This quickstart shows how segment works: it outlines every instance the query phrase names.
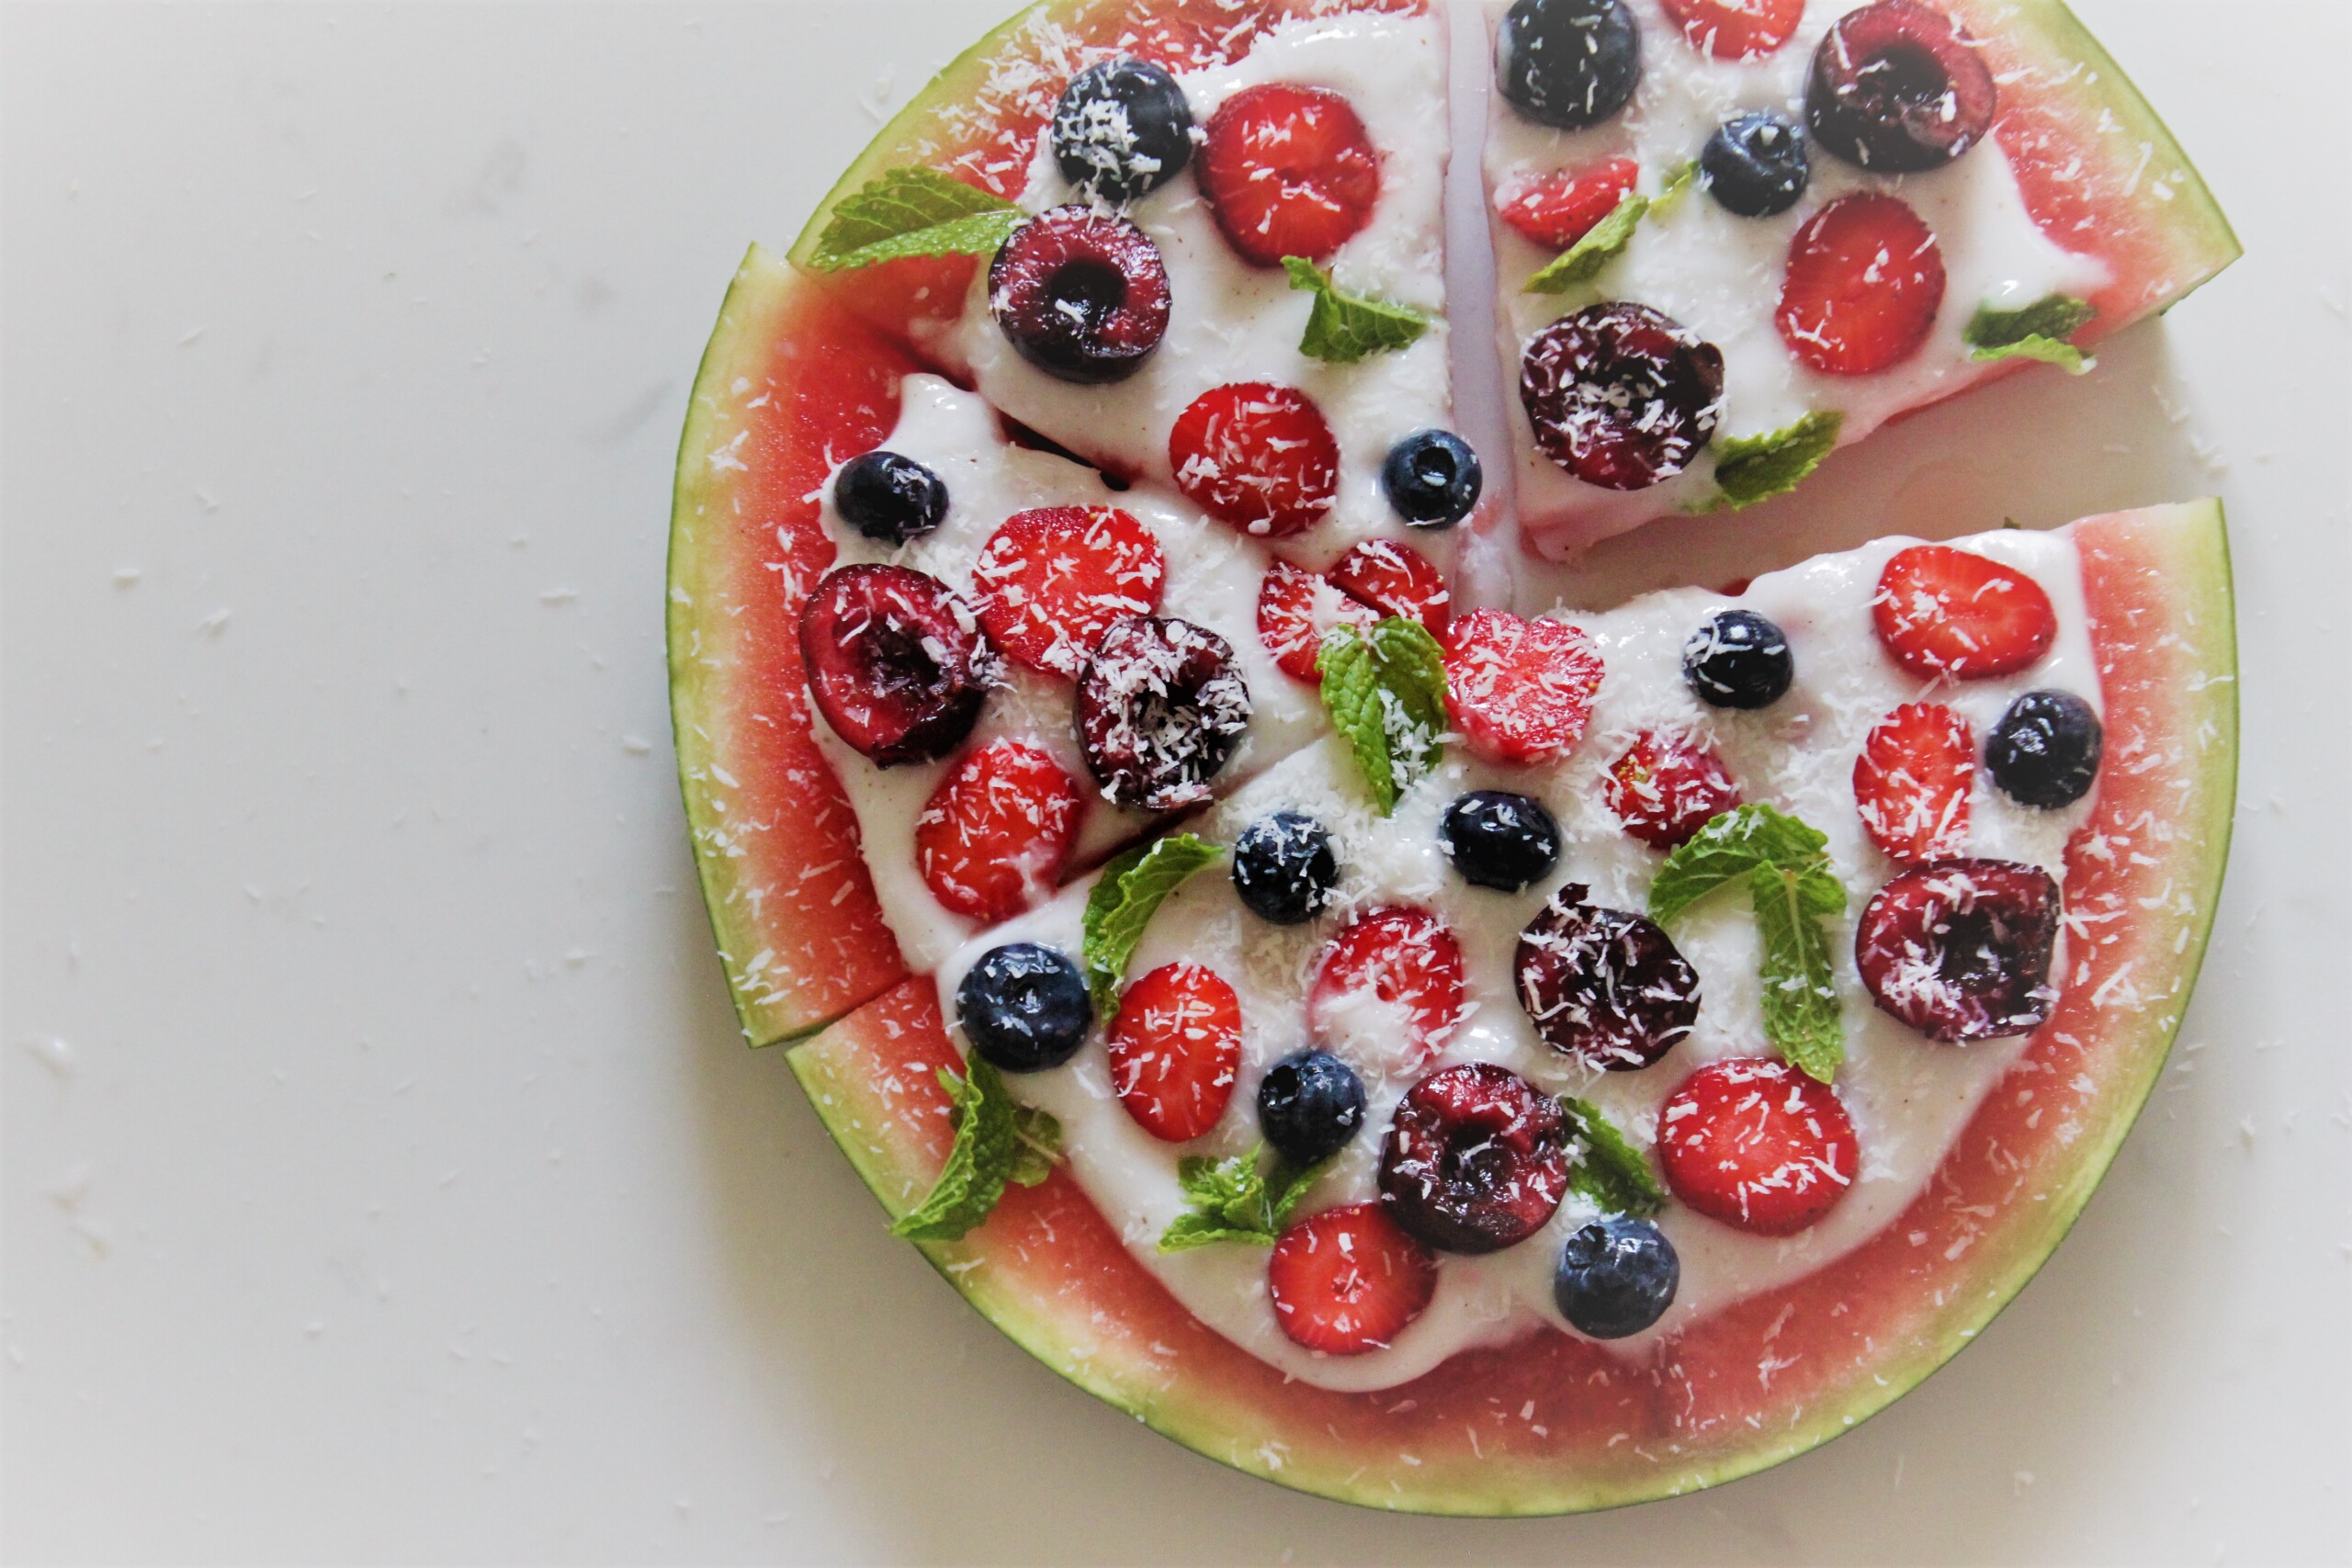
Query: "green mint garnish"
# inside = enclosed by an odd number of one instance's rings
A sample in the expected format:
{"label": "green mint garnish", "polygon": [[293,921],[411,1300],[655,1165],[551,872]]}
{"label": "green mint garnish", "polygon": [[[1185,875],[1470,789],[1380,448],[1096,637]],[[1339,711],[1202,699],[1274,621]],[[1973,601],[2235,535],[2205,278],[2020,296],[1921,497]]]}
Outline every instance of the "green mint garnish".
{"label": "green mint garnish", "polygon": [[1697,159],[1687,159],[1669,172],[1663,182],[1658,195],[1651,199],[1647,215],[1653,218],[1662,216],[1678,205],[1685,194],[1696,185],[1701,171]]}
{"label": "green mint garnish", "polygon": [[1575,243],[1570,248],[1533,275],[1522,288],[1527,293],[1557,294],[1589,280],[1624,251],[1645,215],[1664,215],[1695,182],[1699,167],[1693,160],[1674,169],[1656,197],[1629,191],[1608,215]]}
{"label": "green mint garnish", "polygon": [[1336,729],[1350,746],[1382,816],[1391,813],[1399,795],[1442,759],[1446,716],[1443,650],[1424,626],[1406,617],[1386,617],[1363,632],[1343,624],[1324,633],[1317,657],[1322,699]]}
{"label": "green mint garnish", "polygon": [[1293,255],[1282,258],[1294,290],[1310,290],[1315,297],[1299,347],[1303,355],[1334,363],[1353,363],[1374,354],[1406,348],[1424,333],[1432,319],[1418,310],[1343,290],[1306,258]]}
{"label": "green mint garnish", "polygon": [[1127,964],[1158,907],[1189,876],[1220,858],[1220,848],[1185,831],[1126,851],[1105,864],[1091,892],[1082,917],[1081,955],[1099,1021],[1106,1026],[1117,1016],[1119,989]]}
{"label": "green mint garnish", "polygon": [[1226,1241],[1271,1247],[1287,1226],[1294,1213],[1324,1166],[1293,1168],[1277,1162],[1271,1173],[1261,1173],[1259,1149],[1223,1160],[1187,1156],[1179,1161],[1178,1180],[1193,1210],[1172,1221],[1157,1243],[1160,1252],[1175,1252]]}
{"label": "green mint garnish", "polygon": [[1588,1198],[1605,1213],[1648,1217],[1663,1209],[1668,1195],[1645,1156],[1629,1143],[1599,1109],[1587,1100],[1570,1097],[1561,1100],[1584,1151],[1569,1173],[1569,1186]]}
{"label": "green mint garnish", "polygon": [[1714,478],[1719,491],[1702,510],[1738,510],[1792,490],[1809,475],[1836,446],[1844,418],[1838,411],[1813,411],[1781,429],[1757,436],[1728,439],[1719,446]]}
{"label": "green mint garnish", "polygon": [[837,204],[810,256],[809,265],[822,271],[846,270],[909,257],[956,254],[991,255],[1027,217],[1021,209],[991,194],[931,169],[903,166],[882,174]]}
{"label": "green mint garnish", "polygon": [[2066,340],[2097,316],[2096,308],[2082,299],[2055,293],[2021,309],[2006,310],[1980,305],[1962,333],[1963,341],[1970,345],[1972,361],[1987,362],[2010,357],[2026,357],[2058,365],[2075,374],[2085,373],[2097,363]]}
{"label": "green mint garnish", "polygon": [[982,1223],[999,1201],[1008,1179],[1031,1187],[1045,1179],[1058,1154],[1060,1129],[1055,1119],[1046,1112],[1013,1104],[998,1072],[983,1059],[967,1062],[968,1077],[942,1066],[937,1078],[949,1097],[956,1134],[946,1161],[928,1197],[890,1226],[894,1235],[919,1241],[955,1241]]}

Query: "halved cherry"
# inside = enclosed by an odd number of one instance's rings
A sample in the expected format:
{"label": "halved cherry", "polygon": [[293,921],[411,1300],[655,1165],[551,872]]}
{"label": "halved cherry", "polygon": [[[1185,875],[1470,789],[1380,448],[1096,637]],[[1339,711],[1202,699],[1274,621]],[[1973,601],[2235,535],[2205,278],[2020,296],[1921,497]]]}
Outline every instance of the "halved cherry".
{"label": "halved cherry", "polygon": [[1001,922],[1028,908],[1057,886],[1069,861],[1084,804],[1077,784],[1047,753],[1034,745],[998,739],[967,754],[942,781],[917,818],[913,841],[918,872],[940,905],[957,914],[987,923]]}
{"label": "halved cherry", "polygon": [[803,608],[798,633],[809,691],[816,706],[840,739],[881,767],[930,761],[952,751],[974,728],[997,666],[970,609],[940,581],[908,567],[853,564],[823,577]]}
{"label": "halved cherry", "polygon": [[1241,1009],[1234,987],[1213,970],[1197,963],[1181,962],[1156,968],[1130,984],[1120,997],[1119,1011],[1106,1044],[1113,1089],[1132,1117],[1153,1136],[1170,1142],[1186,1142],[1208,1133],[1221,1118],[1233,1092],[1240,1056]]}
{"label": "halved cherry", "polygon": [[1120,619],[1153,613],[1159,601],[1166,566],[1160,546],[1148,526],[1123,510],[1103,505],[1038,508],[1015,513],[995,531],[982,547],[973,568],[976,611],[990,639],[1008,658],[1033,669],[1075,680],[1104,631]]}

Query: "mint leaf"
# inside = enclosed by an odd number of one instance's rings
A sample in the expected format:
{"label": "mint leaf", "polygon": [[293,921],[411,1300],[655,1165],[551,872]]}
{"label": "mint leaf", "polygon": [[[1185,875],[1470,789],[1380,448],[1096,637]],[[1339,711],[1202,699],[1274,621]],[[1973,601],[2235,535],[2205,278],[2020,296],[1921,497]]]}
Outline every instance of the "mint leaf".
{"label": "mint leaf", "polygon": [[2097,309],[2087,302],[2069,296],[2054,294],[2018,310],[2000,310],[1981,304],[1962,334],[1974,362],[1988,362],[2008,357],[2028,357],[2061,366],[2075,375],[2086,372],[2096,362],[2066,341],[2097,316]]}
{"label": "mint leaf", "polygon": [[1714,479],[1719,491],[1704,510],[1738,510],[1792,490],[1809,475],[1836,446],[1843,423],[1842,412],[1815,410],[1780,430],[1756,436],[1725,440],[1718,448]]}
{"label": "mint leaf", "polygon": [[1131,849],[1107,863],[1091,893],[1082,919],[1081,955],[1100,1022],[1107,1025],[1117,1016],[1119,989],[1126,965],[1157,908],[1185,879],[1219,858],[1223,850],[1186,831]]}
{"label": "mint leaf", "polygon": [[1007,1179],[1024,1187],[1036,1187],[1047,1179],[1054,1165],[1060,1162],[1062,1130],[1057,1118],[1043,1110],[1016,1104],[1014,1108],[1014,1141]]}
{"label": "mint leaf", "polygon": [[1354,363],[1373,354],[1405,348],[1423,334],[1432,319],[1418,310],[1343,290],[1306,258],[1293,255],[1282,258],[1294,290],[1310,290],[1315,296],[1299,347],[1303,355],[1334,363]]}
{"label": "mint leaf", "polygon": [[1685,193],[1695,186],[1701,171],[1697,159],[1687,159],[1669,172],[1662,184],[1659,194],[1650,201],[1647,217],[1661,217],[1679,204]]}
{"label": "mint leaf", "polygon": [[1159,1250],[1170,1253],[1227,1241],[1271,1247],[1288,1224],[1294,1213],[1325,1166],[1293,1168],[1278,1162],[1270,1175],[1259,1171],[1260,1148],[1223,1160],[1187,1156],[1179,1161],[1179,1182],[1193,1210],[1171,1222],[1158,1242]]}
{"label": "mint leaf", "polygon": [[938,1070],[939,1081],[949,1096],[956,1134],[948,1157],[929,1196],[889,1227],[894,1235],[919,1241],[955,1241],[982,1223],[999,1201],[1014,1162],[1017,1114],[997,1071],[983,1059],[968,1061],[967,1078],[944,1066]]}
{"label": "mint leaf", "polygon": [[1831,1082],[1843,1055],[1843,1038],[1827,937],[1822,922],[1845,911],[1846,891],[1824,863],[1794,868],[1760,864],[1750,874],[1751,900],[1765,949],[1760,971],[1765,1033],[1786,1061],[1825,1084]]}
{"label": "mint leaf", "polygon": [[1652,884],[1648,902],[1648,917],[1663,926],[1722,886],[1745,878],[1758,865],[1802,867],[1815,863],[1826,865],[1826,838],[1800,820],[1766,805],[1753,803],[1717,816],[1670,854]]}
{"label": "mint leaf", "polygon": [[1027,216],[1016,207],[988,192],[925,167],[903,167],[887,171],[836,204],[808,261],[820,271],[844,270],[907,257],[954,254],[987,255],[995,252]]}
{"label": "mint leaf", "polygon": [[1399,795],[1442,759],[1446,716],[1442,649],[1426,627],[1408,617],[1385,617],[1366,631],[1339,625],[1324,634],[1317,658],[1323,701],[1336,729],[1347,740],[1382,816],[1391,813]]}
{"label": "mint leaf", "polygon": [[1567,1177],[1570,1187],[1589,1199],[1605,1213],[1649,1217],[1664,1208],[1668,1194],[1645,1159],[1589,1100],[1566,1097],[1561,1101],[1585,1150]]}
{"label": "mint leaf", "polygon": [[1566,252],[1534,274],[1522,288],[1525,293],[1555,294],[1589,280],[1625,250],[1645,213],[1651,208],[1652,198],[1629,191],[1612,210]]}

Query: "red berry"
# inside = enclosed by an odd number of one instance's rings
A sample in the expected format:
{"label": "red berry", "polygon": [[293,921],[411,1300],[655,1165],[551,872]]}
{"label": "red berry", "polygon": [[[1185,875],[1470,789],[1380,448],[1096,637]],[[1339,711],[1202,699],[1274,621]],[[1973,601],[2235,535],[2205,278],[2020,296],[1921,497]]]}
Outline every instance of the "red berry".
{"label": "red berry", "polygon": [[1337,499],[1339,447],[1317,405],[1297,389],[1263,383],[1246,382],[1222,385],[1197,397],[1176,420],[1170,435],[1169,460],[1179,489],[1200,508],[1224,522],[1254,536],[1282,537],[1317,523]]}
{"label": "red berry", "polygon": [[1532,242],[1558,250],[1568,249],[1607,217],[1634,187],[1640,165],[1630,158],[1616,158],[1583,168],[1553,170],[1531,179],[1506,197],[1499,197],[1498,213],[1507,224]]}
{"label": "red berry", "polygon": [[1344,592],[1385,615],[1414,619],[1442,639],[1450,622],[1450,594],[1442,574],[1425,557],[1407,545],[1378,539],[1363,541],[1351,548],[1330,569],[1329,579]]}
{"label": "red berry", "polygon": [[1557,320],[1533,335],[1522,350],[1520,393],[1536,443],[1552,461],[1584,483],[1621,492],[1644,489],[1681,473],[1710,441],[1723,415],[1724,364],[1721,349],[1653,308],[1626,301],[1602,301]]}
{"label": "red berry", "polygon": [[1945,291],[1946,275],[1937,238],[1917,213],[1895,197],[1858,191],[1829,203],[1805,222],[1792,241],[1776,320],[1781,338],[1799,361],[1827,375],[1861,376],[1886,370],[1917,354],[1931,333]]}
{"label": "red berry", "polygon": [[1159,344],[1170,320],[1171,293],[1157,244],[1129,220],[1074,205],[1052,209],[1019,227],[997,252],[989,273],[989,303],[993,317],[1021,356],[1057,378],[1085,384],[1114,382],[1135,374]]}
{"label": "red berry", "polygon": [[2049,596],[2033,579],[1976,554],[1945,546],[1924,544],[1897,551],[1883,570],[1871,606],[1874,625],[1884,649],[1905,671],[1922,678],[1979,679],[2011,674],[2031,667],[2046,654],[2056,634],[2056,615]]}
{"label": "red berry", "polygon": [[2030,863],[1982,859],[1950,859],[1905,871],[1879,889],[1864,910],[1856,931],[1856,962],[1861,979],[1880,1009],[1933,1040],[1956,1043],[2027,1033],[2046,1022],[2058,997],[2048,980],[2063,909],[2060,888],[2048,873]]}
{"label": "red berry", "polygon": [[1722,761],[1711,747],[1681,737],[1645,730],[1616,761],[1603,780],[1603,799],[1631,836],[1657,849],[1670,851],[1688,840],[1711,818],[1741,804],[1741,795]]}
{"label": "red berry", "polygon": [[1312,685],[1320,682],[1317,663],[1322,632],[1337,623],[1368,628],[1379,616],[1374,609],[1340,591],[1328,577],[1277,560],[1262,580],[1257,608],[1257,624],[1261,641],[1283,673]]}
{"label": "red berry", "polygon": [[1662,8],[1679,28],[1690,45],[1721,61],[1746,61],[1771,54],[1787,42],[1802,19],[1805,0],[1661,0]]}
{"label": "red berry", "polygon": [[1999,102],[1999,90],[1988,65],[1941,9],[1913,0],[1879,0],[1843,14],[1824,36],[1812,60],[1804,96],[1814,143],[1836,156],[1874,174],[1896,175],[1938,169],[1959,158],[1991,132]]}
{"label": "red berry", "polygon": [[1278,1325],[1290,1339],[1307,1349],[1349,1356],[1385,1348],[1428,1307],[1438,1281],[1435,1257],[1373,1202],[1326,1209],[1292,1227],[1277,1241],[1269,1262],[1268,1285]]}
{"label": "red berry", "polygon": [[840,739],[881,767],[923,761],[944,756],[963,741],[977,722],[996,666],[971,611],[943,582],[918,570],[899,566],[854,565],[835,570],[820,581],[801,611],[799,637],[809,691],[816,706]]}
{"label": "red berry", "polygon": [[1077,784],[1046,752],[1031,745],[1000,740],[967,754],[938,785],[916,820],[914,848],[918,871],[940,905],[959,915],[988,923],[1001,922],[1026,908],[1057,886],[1069,860],[1083,804]]}
{"label": "red berry", "polygon": [[1125,807],[1158,813],[1188,809],[1207,803],[1213,792],[1209,782],[1228,761],[1247,732],[1253,706],[1247,683],[1235,666],[1234,650],[1221,636],[1182,619],[1137,616],[1119,621],[1103,634],[1080,677],[1075,707],[1076,732],[1090,772],[1107,798]]}
{"label": "red berry", "polygon": [[1397,1105],[1381,1156],[1377,1180],[1390,1213],[1408,1232],[1440,1250],[1468,1254],[1497,1252],[1528,1238],[1550,1219],[1566,1192],[1568,1169],[1566,1119],[1559,1100],[1501,1066],[1477,1061],[1446,1067],[1416,1083]]}
{"label": "red berry", "polygon": [[1241,257],[1258,266],[1276,267],[1287,254],[1324,260],[1366,224],[1380,192],[1379,159],[1357,114],[1343,96],[1326,89],[1277,82],[1243,89],[1227,100],[1209,119],[1195,166],[1198,184],[1220,231]]}
{"label": "red berry", "polygon": [[1162,551],[1154,535],[1134,516],[1114,507],[1047,507],[1015,513],[989,537],[973,568],[976,607],[982,626],[1001,652],[1026,667],[1075,680],[1107,627],[1128,616],[1149,614],[1158,607],[1165,570]]}
{"label": "red berry", "polygon": [[1332,939],[1320,955],[1306,999],[1308,1031],[1321,1039],[1361,1042],[1367,1055],[1409,1071],[1443,1049],[1459,1021],[1465,1001],[1464,956],[1456,936],[1433,916],[1416,908],[1383,906],[1359,915]]}
{"label": "red berry", "polygon": [[1967,842],[1975,750],[1972,729],[1965,718],[1941,705],[1916,703],[1899,705],[1871,729],[1853,769],[1853,786],[1860,818],[1871,840],[1888,856],[1913,863],[1961,854]]}
{"label": "red berry", "polygon": [[1646,1068],[1689,1034],[1702,1005],[1699,976],[1660,927],[1641,915],[1590,905],[1586,886],[1570,882],[1557,890],[1521,933],[1514,957],[1518,999],[1541,1038],[1552,1048],[1588,1066],[1614,1072]]}
{"label": "red berry", "polygon": [[1516,763],[1550,762],[1566,756],[1581,737],[1603,675],[1602,660],[1583,631],[1565,622],[1549,619],[1527,620],[1504,611],[1481,608],[1453,624],[1445,661],[1448,711],[1471,750],[1490,761]]}
{"label": "red berry", "polygon": [[1148,1132],[1167,1142],[1186,1142],[1210,1132],[1221,1117],[1233,1092],[1239,1060],[1241,1021],[1239,1001],[1232,987],[1209,967],[1181,961],[1152,970],[1126,987],[1106,1046],[1114,1089],[1130,1114]]}
{"label": "red berry", "polygon": [[1693,1210],[1736,1229],[1763,1235],[1790,1235],[1821,1220],[1847,1192],[1858,1170],[1858,1146],[1852,1124],[1839,1099],[1830,1088],[1777,1059],[1736,1058],[1715,1062],[1692,1074],[1666,1103],[1659,1116],[1656,1147],[1668,1184],[1677,1197]]}

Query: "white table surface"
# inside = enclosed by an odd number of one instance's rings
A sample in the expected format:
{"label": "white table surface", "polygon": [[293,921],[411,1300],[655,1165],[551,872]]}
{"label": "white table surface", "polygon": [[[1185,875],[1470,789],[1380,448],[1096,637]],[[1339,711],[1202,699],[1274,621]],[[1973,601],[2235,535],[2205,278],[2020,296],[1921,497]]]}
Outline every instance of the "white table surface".
{"label": "white table surface", "polygon": [[1051,1377],[974,1315],[883,1223],[772,1054],[738,1042],[692,880],[666,738],[661,584],[671,454],[697,355],[745,241],[780,242],[909,86],[993,18],[980,4],[0,10],[0,631],[5,631],[5,992],[0,994],[0,1548],[14,1561],[2188,1562],[2339,1559],[2352,1547],[2352,1109],[2346,1010],[2346,6],[2085,0],[2086,17],[2167,115],[2236,220],[2249,257],[2162,325],[2112,345],[2094,377],[2028,376],[1888,434],[1725,546],[1695,524],[1604,562],[1599,586],[1901,529],[1940,533],[2221,491],[2234,519],[2245,671],[2244,808],[2213,948],[2173,1067],[2074,1236],[1976,1348],[1886,1414],[1813,1455],[1714,1494],[1584,1519],[1487,1524],[1389,1518],[1288,1494],[1193,1457]]}

